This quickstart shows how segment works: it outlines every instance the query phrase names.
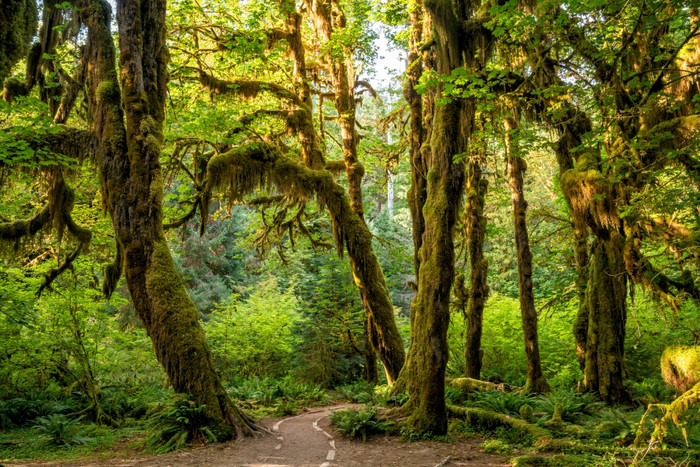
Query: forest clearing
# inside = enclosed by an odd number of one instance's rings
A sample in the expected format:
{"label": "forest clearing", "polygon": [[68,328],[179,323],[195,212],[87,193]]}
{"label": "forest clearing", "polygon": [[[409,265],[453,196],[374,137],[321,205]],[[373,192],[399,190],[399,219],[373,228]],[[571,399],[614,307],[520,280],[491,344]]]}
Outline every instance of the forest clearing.
{"label": "forest clearing", "polygon": [[335,465],[695,466],[700,459],[700,0],[184,0],[0,0],[0,465]]}

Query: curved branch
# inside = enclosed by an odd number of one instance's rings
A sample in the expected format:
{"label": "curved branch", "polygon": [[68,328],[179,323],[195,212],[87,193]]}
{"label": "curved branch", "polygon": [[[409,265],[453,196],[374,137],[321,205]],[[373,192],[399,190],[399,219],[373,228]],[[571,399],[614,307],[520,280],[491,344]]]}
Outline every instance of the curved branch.
{"label": "curved branch", "polygon": [[51,210],[49,204],[47,204],[29,220],[19,220],[11,222],[6,222],[0,223],[0,241],[17,241],[23,237],[28,236],[32,236],[46,226],[51,221]]}
{"label": "curved branch", "polygon": [[246,98],[254,98],[263,92],[269,92],[281,99],[287,100],[300,107],[303,105],[298,96],[291,91],[279,84],[252,80],[235,80],[231,81],[221,80],[199,69],[199,76],[198,81],[206,88],[215,93],[225,95],[234,95]]}

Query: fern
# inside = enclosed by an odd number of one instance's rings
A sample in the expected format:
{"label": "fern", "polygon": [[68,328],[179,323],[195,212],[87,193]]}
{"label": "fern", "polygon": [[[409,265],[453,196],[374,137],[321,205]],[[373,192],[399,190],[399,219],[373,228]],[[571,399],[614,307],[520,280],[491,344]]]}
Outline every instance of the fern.
{"label": "fern", "polygon": [[375,408],[363,407],[359,409],[347,409],[334,412],[331,416],[331,421],[339,432],[349,439],[356,439],[360,438],[365,442],[368,435],[376,433],[383,433],[391,429],[394,423],[390,421],[381,421],[376,418],[377,413]]}
{"label": "fern", "polygon": [[183,448],[189,443],[198,442],[202,443],[215,442],[217,438],[214,432],[208,425],[210,420],[206,412],[206,405],[198,405],[193,401],[182,395],[178,395],[173,398],[151,417],[149,434],[146,439],[146,444],[154,451],[160,453],[169,452]]}

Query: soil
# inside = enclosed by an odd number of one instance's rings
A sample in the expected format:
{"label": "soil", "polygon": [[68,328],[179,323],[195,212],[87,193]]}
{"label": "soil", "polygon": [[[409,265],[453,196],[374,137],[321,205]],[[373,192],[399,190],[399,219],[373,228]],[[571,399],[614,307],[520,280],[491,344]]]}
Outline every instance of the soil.
{"label": "soil", "polygon": [[478,447],[483,439],[469,439],[450,442],[426,441],[403,443],[397,437],[379,436],[369,437],[366,442],[347,440],[333,430],[328,417],[332,411],[347,407],[347,404],[313,409],[293,417],[263,421],[270,429],[272,434],[233,442],[214,444],[163,455],[138,455],[109,459],[54,463],[18,463],[6,464],[7,467],[70,466],[78,467],[97,466],[126,467],[138,466],[143,467],[197,466],[226,467],[234,466],[249,467],[281,467],[286,466],[309,467],[366,466],[441,466],[509,466],[507,457],[481,452]]}

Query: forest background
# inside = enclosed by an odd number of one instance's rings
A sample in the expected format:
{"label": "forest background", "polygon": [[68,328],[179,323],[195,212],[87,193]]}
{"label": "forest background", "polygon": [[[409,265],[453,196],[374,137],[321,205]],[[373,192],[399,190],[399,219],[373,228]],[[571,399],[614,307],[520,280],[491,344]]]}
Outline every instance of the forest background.
{"label": "forest background", "polygon": [[[630,445],[647,404],[673,401],[677,393],[663,381],[659,361],[667,347],[697,346],[700,335],[698,296],[699,225],[697,135],[698,7],[680,2],[568,2],[554,14],[546,2],[531,11],[514,1],[471,6],[472,19],[479,18],[492,43],[506,44],[486,60],[486,45],[468,50],[484,64],[465,63],[443,74],[438,52],[421,60],[426,71],[413,83],[416,58],[441,41],[426,33],[419,45],[415,35],[430,15],[416,18],[419,2],[329,2],[337,9],[329,37],[313,5],[202,2],[170,1],[166,17],[169,81],[163,95],[162,145],[163,223],[175,266],[198,312],[215,370],[232,400],[255,415],[292,413],[304,406],[342,396],[363,402],[400,403],[411,397],[388,387],[397,376],[379,360],[364,306],[370,299],[358,293],[357,260],[332,204],[320,191],[306,193],[292,181],[285,185],[254,164],[216,172],[212,160],[239,148],[259,150],[261,144],[273,144],[315,167],[315,150],[369,230],[404,348],[411,342],[411,303],[420,285],[416,272],[416,218],[409,201],[416,191],[411,96],[423,96],[427,121],[456,102],[473,102],[470,147],[449,157],[468,177],[454,200],[454,287],[449,298],[447,378],[468,376],[517,389],[529,384],[521,316],[521,287],[510,181],[513,154],[527,161],[524,183],[541,366],[550,391],[534,398],[508,391],[470,393],[447,384],[448,402],[494,410],[544,425],[558,410],[565,421],[587,427],[578,438]],[[64,139],[66,128],[93,125],[95,107],[115,93],[86,77],[85,44],[89,2],[34,2],[16,0],[0,7],[8,26],[1,34],[0,78],[5,80],[0,119],[0,241],[0,422],[5,458],[78,456],[148,429],[152,449],[169,449],[194,439],[216,439],[215,429],[187,426],[180,440],[155,429],[186,411],[193,420],[202,406],[175,395],[123,280],[110,284],[116,244],[125,244],[115,232],[113,206],[101,162],[82,148],[81,132]],[[592,393],[576,392],[585,376],[574,328],[583,306],[580,239],[592,255],[613,214],[628,239],[638,239],[632,251],[639,272],[622,271],[630,280],[623,297],[624,387],[613,399],[626,405],[605,409]],[[605,147],[594,168],[606,180],[602,190],[595,178],[584,210],[562,186],[561,136],[568,110],[568,101],[586,110],[593,126],[572,150],[575,158],[590,147]],[[558,58],[557,81],[544,84],[524,97],[510,90],[514,68],[531,71],[536,67],[515,50],[531,31],[564,39],[548,44]],[[633,138],[626,152],[614,153],[608,124],[649,110],[650,102],[683,121],[681,130],[671,126]],[[408,69],[375,90],[378,34],[411,59]],[[484,303],[478,374],[469,373],[469,323],[478,287]],[[693,408],[689,419],[663,433],[664,447],[683,451],[700,439]],[[626,94],[634,101],[624,116],[598,65],[617,49],[610,73],[622,75]],[[623,68],[637,28],[658,32],[644,43],[645,68],[662,70],[656,82],[648,69]],[[299,51],[290,45],[295,23],[306,55],[304,76],[299,74]],[[587,25],[581,37],[559,14],[563,10]],[[519,107],[518,99],[549,102],[547,110]],[[505,450],[527,442],[501,431]],[[346,109],[338,97],[343,65],[345,70]],[[586,456],[635,455],[613,451],[577,453]],[[479,430],[468,423],[452,427],[454,432]],[[519,412],[527,404],[535,406],[536,418]],[[293,104],[311,110],[306,116],[293,112]],[[543,31],[549,13],[559,20]],[[473,282],[479,270],[488,284]],[[690,81],[690,91],[672,86]],[[599,50],[584,49],[586,39]]]}

